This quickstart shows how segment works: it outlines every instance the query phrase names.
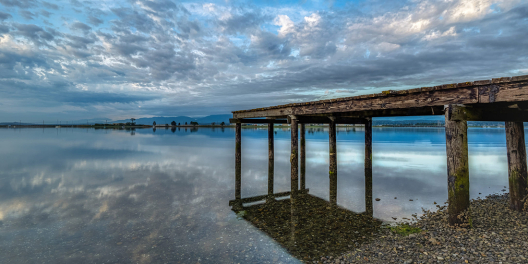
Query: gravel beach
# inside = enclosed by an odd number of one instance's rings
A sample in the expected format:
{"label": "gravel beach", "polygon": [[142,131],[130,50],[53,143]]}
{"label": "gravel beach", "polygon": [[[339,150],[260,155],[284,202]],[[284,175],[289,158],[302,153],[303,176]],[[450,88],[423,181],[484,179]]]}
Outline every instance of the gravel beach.
{"label": "gravel beach", "polygon": [[410,226],[422,230],[406,236],[396,233],[387,228],[376,234],[370,242],[360,245],[355,249],[340,256],[323,257],[320,261],[313,261],[317,263],[505,263],[528,263],[528,213],[509,210],[509,194],[491,195],[483,199],[471,200],[472,228],[465,229],[461,228],[452,228],[447,225],[447,207],[439,206],[436,212],[426,211],[424,215]]}

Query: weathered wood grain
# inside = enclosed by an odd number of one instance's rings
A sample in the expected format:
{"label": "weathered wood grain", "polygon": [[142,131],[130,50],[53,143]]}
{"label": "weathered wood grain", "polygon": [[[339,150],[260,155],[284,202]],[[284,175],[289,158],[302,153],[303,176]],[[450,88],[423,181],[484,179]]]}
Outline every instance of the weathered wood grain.
{"label": "weathered wood grain", "polygon": [[[237,123],[235,127],[235,136],[236,140],[235,153],[235,199],[240,201],[241,197],[241,124]],[[238,206],[242,206],[241,202]]]}
{"label": "weathered wood grain", "polygon": [[296,193],[298,189],[298,122],[296,118],[291,118],[291,128],[290,126],[291,134],[291,154],[290,158],[291,168],[291,189],[292,195],[296,194]]}
{"label": "weathered wood grain", "polygon": [[268,127],[268,195],[272,195],[274,192],[274,124],[269,122]]}
{"label": "weathered wood grain", "polygon": [[306,189],[306,181],[305,177],[306,169],[306,163],[305,142],[305,124],[301,123],[299,124],[300,128],[300,190],[302,190]]}
{"label": "weathered wood grain", "polygon": [[366,214],[371,217],[373,216],[373,212],[372,181],[372,119],[367,117],[365,124],[365,157],[364,161],[365,173],[365,196]]}
{"label": "weathered wood grain", "polygon": [[336,125],[335,121],[331,121],[329,125],[329,170],[330,192],[330,202],[335,205],[337,201],[337,158],[336,135]]}
{"label": "weathered wood grain", "polygon": [[510,208],[514,210],[521,211],[528,208],[525,208],[527,195],[527,160],[525,142],[524,126],[522,122],[506,122],[505,124],[506,136],[509,178],[510,200]]}
{"label": "weathered wood grain", "polygon": [[469,204],[470,200],[469,195],[468,144],[467,137],[467,121],[454,121],[450,119],[451,111],[460,111],[457,106],[449,105],[446,114],[445,128],[446,138],[447,163],[448,175],[448,201],[449,225],[456,226],[466,227],[469,222]]}
{"label": "weathered wood grain", "polygon": [[493,80],[486,80],[418,88],[404,91],[387,91],[383,93],[359,96],[293,104],[233,112],[233,118],[272,117],[284,117],[288,115],[306,115],[340,113],[368,111],[388,110],[409,109],[407,108],[422,109],[427,109],[427,107],[437,107],[449,104],[469,104],[484,103],[528,101],[528,76],[494,78]]}

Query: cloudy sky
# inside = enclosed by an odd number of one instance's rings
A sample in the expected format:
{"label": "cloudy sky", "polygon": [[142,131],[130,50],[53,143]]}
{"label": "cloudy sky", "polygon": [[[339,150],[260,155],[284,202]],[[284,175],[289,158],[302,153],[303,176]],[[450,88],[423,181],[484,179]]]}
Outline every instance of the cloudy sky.
{"label": "cloudy sky", "polygon": [[45,120],[72,120],[98,118],[122,119],[132,117],[225,114],[232,111],[273,105],[370,93],[388,89],[401,89],[498,77],[528,74],[528,0],[483,0],[315,1],[251,1],[93,0],[0,0],[0,121],[41,122]]}

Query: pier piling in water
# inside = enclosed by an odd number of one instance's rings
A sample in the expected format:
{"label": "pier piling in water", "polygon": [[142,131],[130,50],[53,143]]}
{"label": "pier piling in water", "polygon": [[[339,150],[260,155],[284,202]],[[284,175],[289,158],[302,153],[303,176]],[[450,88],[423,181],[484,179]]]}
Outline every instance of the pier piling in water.
{"label": "pier piling in water", "polygon": [[450,225],[464,226],[469,224],[469,205],[470,201],[469,190],[468,148],[467,129],[467,121],[463,120],[452,120],[452,116],[464,111],[463,107],[451,105],[446,106],[445,119],[446,146],[448,178],[448,200],[449,222]]}
{"label": "pier piling in water", "polygon": [[306,179],[305,175],[306,171],[306,163],[305,142],[305,126],[304,122],[299,124],[300,132],[300,190],[305,190],[306,188]]}
{"label": "pier piling in water", "polygon": [[274,191],[274,123],[268,123],[268,195],[273,195]]}
{"label": "pier piling in water", "polygon": [[329,132],[329,169],[330,191],[330,202],[336,205],[337,201],[337,159],[336,136],[336,125],[334,117],[330,117]]}
{"label": "pier piling in water", "polygon": [[365,198],[366,214],[372,217],[373,215],[372,179],[372,118],[367,118],[365,121],[365,157],[364,161],[365,177]]}
{"label": "pier piling in water", "polygon": [[[235,128],[236,139],[235,154],[235,199],[240,201],[241,197],[241,123],[236,123]],[[241,204],[238,206],[242,206]]]}
{"label": "pier piling in water", "polygon": [[290,122],[291,138],[291,153],[290,157],[291,169],[291,191],[292,195],[295,195],[298,189],[298,119],[294,116],[290,116],[291,124]]}
{"label": "pier piling in water", "polygon": [[510,198],[510,208],[519,211],[525,210],[527,194],[527,160],[525,142],[524,126],[522,122],[505,122],[508,165],[509,182]]}

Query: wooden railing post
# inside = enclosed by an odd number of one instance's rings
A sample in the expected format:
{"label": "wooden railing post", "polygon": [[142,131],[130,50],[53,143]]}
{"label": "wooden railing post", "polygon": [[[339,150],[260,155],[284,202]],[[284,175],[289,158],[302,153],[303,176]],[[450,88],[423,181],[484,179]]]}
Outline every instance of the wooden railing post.
{"label": "wooden railing post", "polygon": [[268,126],[268,195],[273,195],[274,191],[274,123],[269,123]]}
{"label": "wooden railing post", "polygon": [[525,210],[527,193],[527,160],[525,143],[524,126],[522,122],[505,122],[507,150],[509,180],[510,202],[510,208],[514,210],[520,211]]}
{"label": "wooden railing post", "polygon": [[372,118],[367,118],[365,121],[365,157],[364,161],[365,171],[365,198],[366,212],[369,216],[373,217],[372,184]]}
{"label": "wooden railing post", "polygon": [[330,191],[330,202],[336,205],[337,201],[337,160],[336,137],[336,125],[334,117],[330,117],[329,132],[329,169]]}
{"label": "wooden railing post", "polygon": [[290,116],[291,124],[290,123],[291,135],[291,154],[290,158],[291,168],[291,194],[292,196],[296,195],[298,188],[298,121],[296,117],[294,116]]}
{"label": "wooden railing post", "polygon": [[460,116],[464,111],[463,107],[452,105],[448,105],[445,112],[446,154],[447,152],[448,186],[448,202],[449,224],[453,226],[459,226],[464,227],[470,224],[469,206],[470,202],[469,189],[468,145],[467,132],[467,121],[458,119],[452,120],[453,115]]}
{"label": "wooden railing post", "polygon": [[306,163],[305,142],[305,125],[306,124],[303,123],[299,124],[300,128],[300,190],[305,190],[306,188],[306,181],[305,177],[306,167]]}

